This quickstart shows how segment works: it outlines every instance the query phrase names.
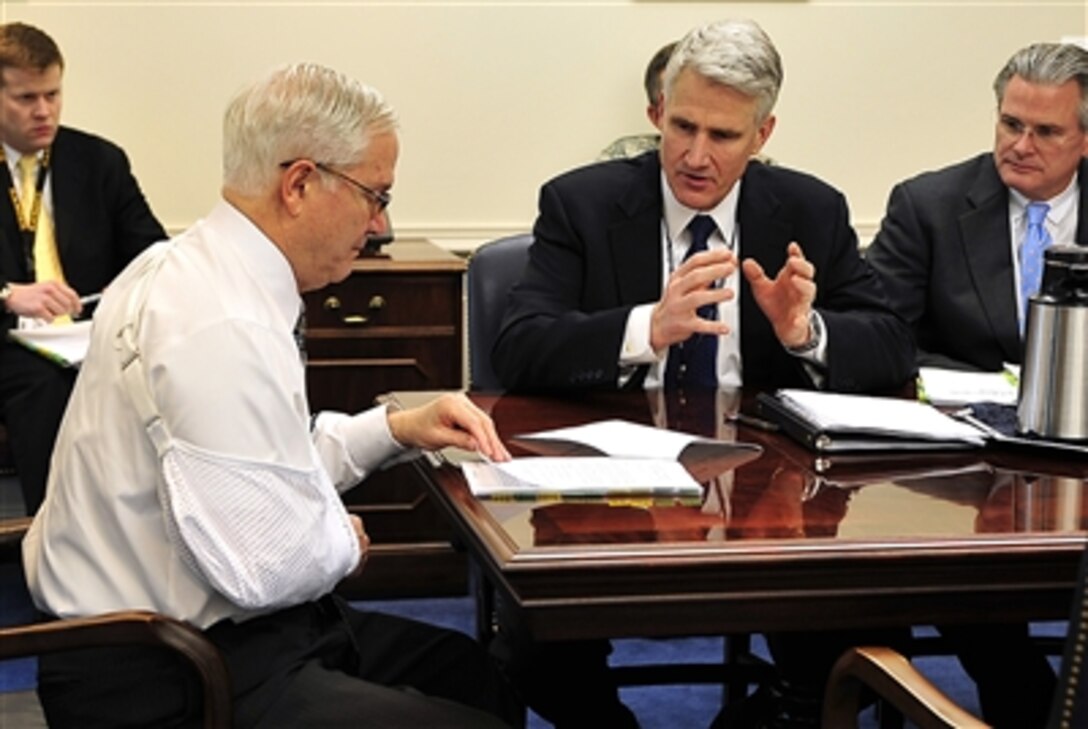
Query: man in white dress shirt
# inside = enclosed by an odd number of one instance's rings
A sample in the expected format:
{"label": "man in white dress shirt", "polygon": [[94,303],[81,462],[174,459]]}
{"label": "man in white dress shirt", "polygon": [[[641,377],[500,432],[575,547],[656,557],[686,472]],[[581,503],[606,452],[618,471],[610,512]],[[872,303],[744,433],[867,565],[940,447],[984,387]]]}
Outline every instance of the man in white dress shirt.
{"label": "man in white dress shirt", "polygon": [[[304,372],[293,334],[305,292],[345,278],[368,235],[381,231],[398,151],[395,115],[377,92],[325,67],[300,63],[277,71],[239,93],[225,112],[223,200],[204,219],[173,240],[158,244],[136,259],[108,289],[96,314],[92,345],[58,437],[47,497],[24,542],[24,561],[30,590],[39,609],[56,617],[86,616],[124,609],[150,609],[190,622],[217,644],[229,665],[237,726],[482,727],[522,721],[503,680],[477,645],[465,636],[389,616],[356,611],[331,593],[336,584],[363,566],[369,542],[360,519],[344,510],[339,494],[408,449],[457,445],[501,460],[509,457],[488,417],[462,396],[448,396],[420,409],[393,412],[381,407],[355,415],[308,411]],[[38,693],[51,726],[188,726],[198,722],[199,693],[193,677],[162,653],[146,648],[109,648],[41,658]]]}

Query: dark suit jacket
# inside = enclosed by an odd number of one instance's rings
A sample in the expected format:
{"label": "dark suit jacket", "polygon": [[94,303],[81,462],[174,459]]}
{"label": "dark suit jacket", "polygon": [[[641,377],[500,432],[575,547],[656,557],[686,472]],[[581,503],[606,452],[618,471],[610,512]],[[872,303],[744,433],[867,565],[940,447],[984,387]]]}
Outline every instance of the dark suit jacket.
{"label": "dark suit jacket", "polygon": [[[67,282],[82,295],[99,292],[117,275],[128,262],[151,243],[166,238],[166,232],[151,211],[132,173],[125,153],[117,146],[101,138],[62,126],[52,148],[50,167],[55,231],[59,255]],[[0,279],[13,282],[30,282],[21,236],[13,206],[7,199],[0,201]]]}
{"label": "dark suit jacket", "polygon": [[[899,183],[891,192],[885,219],[866,256],[880,277],[894,309],[912,326],[918,343],[920,363],[971,369],[999,370],[1004,362],[1020,363],[1022,359],[1009,225],[1008,191],[1000,178],[990,152],[958,164]],[[1079,171],[1080,197],[1076,243],[1088,246],[1088,160],[1082,160]]]}
{"label": "dark suit jacket", "polygon": [[[513,289],[493,354],[494,369],[506,387],[514,389],[556,389],[616,387],[620,372],[618,360],[628,314],[635,305],[657,301],[661,294],[662,271],[661,240],[662,203],[660,162],[655,152],[632,159],[595,164],[562,175],[543,186],[529,262],[520,282]],[[914,347],[907,327],[887,307],[876,278],[860,258],[843,195],[809,175],[752,162],[745,174],[738,207],[742,256],[756,259],[772,276],[783,266],[789,241],[797,241],[816,268],[817,306],[827,326],[828,346],[827,388],[842,391],[867,391],[899,387],[913,375]],[[741,276],[740,305],[743,378],[746,385],[811,387],[800,360],[784,350]],[[630,383],[641,387],[646,367]]]}

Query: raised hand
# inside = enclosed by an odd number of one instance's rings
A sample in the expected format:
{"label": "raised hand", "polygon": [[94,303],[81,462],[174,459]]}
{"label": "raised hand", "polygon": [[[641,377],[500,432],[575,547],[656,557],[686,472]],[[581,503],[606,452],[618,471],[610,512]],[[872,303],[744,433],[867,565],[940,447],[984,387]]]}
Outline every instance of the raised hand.
{"label": "raised hand", "polygon": [[798,243],[790,242],[787,251],[789,257],[773,279],[768,277],[759,263],[752,259],[745,259],[742,264],[742,270],[751,287],[754,299],[770,322],[780,343],[788,347],[799,347],[808,343],[810,332],[809,319],[816,293],[815,274],[814,266],[806,259]]}
{"label": "raised hand", "polygon": [[721,322],[700,317],[697,312],[699,307],[731,300],[736,296],[734,290],[716,285],[734,273],[737,267],[736,257],[731,251],[724,249],[716,249],[694,254],[681,264],[669,277],[661,298],[654,307],[651,319],[650,343],[655,351],[660,351],[675,343],[684,341],[694,334],[724,335],[729,333],[729,327]]}

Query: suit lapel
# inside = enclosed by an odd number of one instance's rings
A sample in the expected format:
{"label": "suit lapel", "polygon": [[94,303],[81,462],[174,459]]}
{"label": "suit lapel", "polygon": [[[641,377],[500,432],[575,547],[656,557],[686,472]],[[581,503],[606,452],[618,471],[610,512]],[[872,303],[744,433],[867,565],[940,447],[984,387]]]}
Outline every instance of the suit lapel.
{"label": "suit lapel", "polygon": [[80,164],[79,160],[73,159],[64,128],[59,131],[53,147],[50,176],[52,195],[54,229],[58,252],[63,265],[69,247],[74,244],[78,209],[82,203],[78,192],[84,185],[85,166]]}
{"label": "suit lapel", "polygon": [[618,202],[618,213],[608,227],[608,240],[615,273],[616,289],[622,304],[638,304],[656,301],[660,296],[663,277],[661,237],[662,203],[660,189],[660,166],[657,156],[647,156],[635,180]]}
{"label": "suit lapel", "polygon": [[[742,258],[753,258],[762,266],[767,275],[773,277],[785,262],[787,245],[790,241],[790,226],[776,217],[781,204],[767,184],[761,184],[759,178],[761,171],[759,163],[750,163],[744,176],[738,206],[738,219],[740,227],[740,253]],[[772,327],[752,297],[751,288],[743,274],[738,275],[740,291],[741,341],[742,357],[746,362],[753,352],[753,346],[758,342],[776,341]]]}
{"label": "suit lapel", "polygon": [[[3,191],[4,200],[0,202],[0,232],[3,238],[3,261],[0,265],[4,278],[16,281],[27,281],[29,276],[25,263],[25,255],[23,237],[19,227],[18,222],[9,191],[10,187]],[[2,177],[11,185],[10,175],[6,174]],[[2,164],[7,165],[6,159]]]}
{"label": "suit lapel", "polygon": [[1000,343],[1006,361],[1019,361],[1020,341],[1013,268],[1011,258],[1011,240],[1008,218],[1008,194],[992,163],[983,164],[979,175],[967,194],[967,202],[970,209],[959,218],[960,238],[969,267],[973,288],[989,324],[992,336]]}

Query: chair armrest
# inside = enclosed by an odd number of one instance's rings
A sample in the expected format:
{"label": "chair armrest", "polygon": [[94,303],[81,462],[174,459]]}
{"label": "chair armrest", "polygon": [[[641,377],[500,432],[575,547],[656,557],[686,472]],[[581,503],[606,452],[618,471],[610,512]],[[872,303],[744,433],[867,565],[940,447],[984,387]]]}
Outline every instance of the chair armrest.
{"label": "chair armrest", "polygon": [[857,647],[849,650],[838,659],[830,675],[824,702],[822,726],[842,728],[857,727],[861,688],[867,687],[922,729],[952,729],[981,728],[990,726],[957,705],[937,688],[902,655],[887,647]]}
{"label": "chair armrest", "polygon": [[136,644],[168,647],[183,656],[197,672],[203,689],[205,727],[230,727],[232,722],[231,685],[227,668],[217,647],[192,626],[161,614],[147,611],[124,611],[85,618],[71,618],[0,628],[0,659],[6,659],[86,648]]}

